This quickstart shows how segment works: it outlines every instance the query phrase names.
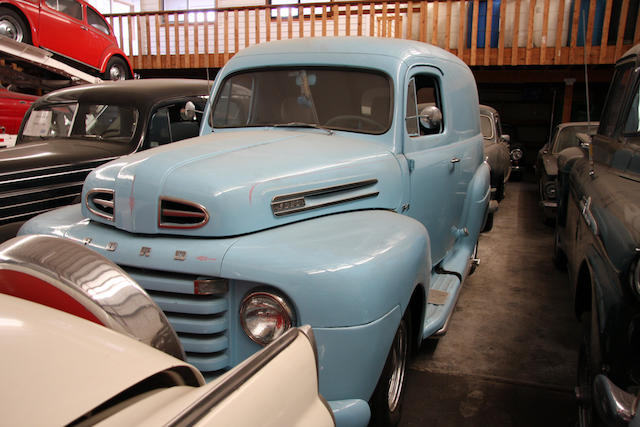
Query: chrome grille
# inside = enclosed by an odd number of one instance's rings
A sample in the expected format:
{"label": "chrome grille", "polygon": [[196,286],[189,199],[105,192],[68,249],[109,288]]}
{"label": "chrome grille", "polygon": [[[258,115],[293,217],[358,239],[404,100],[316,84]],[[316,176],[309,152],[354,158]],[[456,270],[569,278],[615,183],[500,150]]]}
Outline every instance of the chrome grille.
{"label": "chrome grille", "polygon": [[25,170],[18,172],[0,173],[0,225],[11,222],[25,220],[35,215],[52,209],[79,201],[78,197],[82,189],[83,182],[87,175],[100,162],[92,162],[76,166],[64,166]]}
{"label": "chrome grille", "polygon": [[113,222],[115,217],[114,212],[114,190],[106,189],[93,189],[87,193],[86,200],[86,205],[90,212],[98,216]]}
{"label": "chrome grille", "polygon": [[135,280],[144,288],[163,311],[180,339],[187,356],[187,361],[197,367],[207,379],[212,379],[227,370],[230,366],[228,329],[229,325],[229,292],[213,295],[193,295],[194,282],[198,277],[193,275],[145,270],[121,266]]}
{"label": "chrome grille", "polygon": [[205,208],[199,204],[179,199],[165,198],[161,198],[159,202],[158,227],[163,228],[185,229],[192,228],[198,228],[203,226],[209,221],[209,215]]}

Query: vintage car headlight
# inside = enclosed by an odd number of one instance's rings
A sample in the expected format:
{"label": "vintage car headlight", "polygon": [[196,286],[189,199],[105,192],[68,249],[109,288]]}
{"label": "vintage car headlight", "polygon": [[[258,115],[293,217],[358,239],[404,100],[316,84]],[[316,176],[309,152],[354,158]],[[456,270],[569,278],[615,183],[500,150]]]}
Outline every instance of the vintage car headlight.
{"label": "vintage car headlight", "polygon": [[512,150],[511,151],[511,159],[515,161],[519,161],[523,156],[523,152],[520,148],[516,148]]}
{"label": "vintage car headlight", "polygon": [[552,200],[556,199],[557,191],[555,182],[547,182],[544,186],[544,193],[546,198],[550,200]]}
{"label": "vintage car headlight", "polygon": [[243,299],[240,309],[240,320],[244,331],[250,339],[263,346],[268,344],[275,339],[284,334],[293,325],[295,320],[293,310],[284,298],[274,293],[262,291],[260,292],[252,292]]}

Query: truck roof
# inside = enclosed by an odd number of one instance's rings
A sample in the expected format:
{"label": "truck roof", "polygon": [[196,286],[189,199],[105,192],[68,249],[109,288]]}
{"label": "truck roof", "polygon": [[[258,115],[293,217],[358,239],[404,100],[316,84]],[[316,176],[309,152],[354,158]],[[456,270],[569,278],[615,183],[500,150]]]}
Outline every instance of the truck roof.
{"label": "truck roof", "polygon": [[[292,54],[296,55],[313,53],[318,55],[337,54],[351,54],[382,55],[401,61],[410,56],[421,55],[464,64],[459,58],[443,49],[423,42],[399,39],[368,37],[322,37],[318,38],[307,38],[276,41],[257,45],[246,48],[237,53],[234,58],[241,58],[258,55],[275,55]],[[353,62],[360,62],[355,58]]]}

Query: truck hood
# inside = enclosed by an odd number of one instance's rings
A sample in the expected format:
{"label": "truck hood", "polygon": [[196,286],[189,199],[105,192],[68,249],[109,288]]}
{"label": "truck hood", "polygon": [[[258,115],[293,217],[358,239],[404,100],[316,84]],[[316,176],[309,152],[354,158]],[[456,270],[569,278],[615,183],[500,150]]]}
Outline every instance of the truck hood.
{"label": "truck hood", "polygon": [[315,129],[257,129],[251,130],[223,131],[127,156],[103,166],[89,175],[83,189],[83,214],[89,218],[130,232],[153,234],[178,234],[194,236],[219,237],[239,235],[331,213],[362,209],[398,209],[402,199],[402,173],[396,158],[383,143],[349,135],[331,134]]}
{"label": "truck hood", "polygon": [[67,139],[38,142],[33,142],[21,144],[0,151],[0,170],[2,174],[20,172],[42,168],[87,162],[98,159],[109,159],[124,154],[130,148],[120,147],[120,153],[114,148],[114,144],[95,141],[71,141]]}

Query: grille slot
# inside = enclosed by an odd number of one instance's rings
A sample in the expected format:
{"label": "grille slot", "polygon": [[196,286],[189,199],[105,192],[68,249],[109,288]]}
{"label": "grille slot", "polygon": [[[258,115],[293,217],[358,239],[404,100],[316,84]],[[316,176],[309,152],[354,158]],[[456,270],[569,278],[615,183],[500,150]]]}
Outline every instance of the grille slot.
{"label": "grille slot", "polygon": [[172,287],[179,290],[193,289],[194,282],[199,276],[138,269],[120,266],[143,287],[163,311],[177,334],[187,355],[187,361],[197,367],[207,380],[211,380],[229,369],[230,365],[228,327],[229,329],[229,308],[228,293],[221,295],[198,295],[176,292],[168,292],[166,280],[170,280]]}
{"label": "grille slot", "polygon": [[196,203],[178,199],[166,198],[160,198],[159,206],[158,223],[158,228],[186,229],[203,227],[209,220],[209,215],[206,209],[202,206]]}
{"label": "grille slot", "polygon": [[113,222],[115,217],[114,212],[114,190],[104,189],[94,189],[87,193],[86,200],[86,206],[93,214]]}

